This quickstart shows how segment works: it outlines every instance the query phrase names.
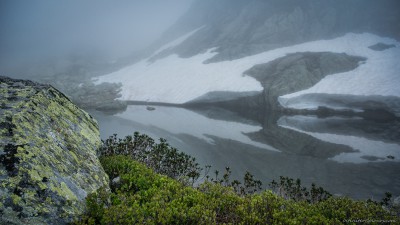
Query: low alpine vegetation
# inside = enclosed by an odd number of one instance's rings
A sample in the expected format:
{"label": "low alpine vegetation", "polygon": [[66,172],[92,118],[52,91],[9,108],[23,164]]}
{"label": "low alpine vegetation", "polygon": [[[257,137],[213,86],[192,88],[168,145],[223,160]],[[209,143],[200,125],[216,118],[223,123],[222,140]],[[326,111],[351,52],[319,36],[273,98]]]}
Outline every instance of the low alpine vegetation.
{"label": "low alpine vegetation", "polygon": [[[300,180],[294,180],[290,178],[281,177],[279,182],[274,181],[270,184],[271,190],[261,190],[261,181],[255,179],[250,173],[246,173],[243,184],[236,180],[230,181],[230,168],[226,168],[225,172],[219,179],[219,172],[215,171],[215,178],[205,174],[206,180],[197,186],[192,183],[199,178],[202,171],[193,157],[178,152],[163,140],[157,144],[148,136],[135,133],[134,137],[127,137],[123,139],[118,139],[114,136],[104,142],[100,160],[111,181],[111,187],[102,188],[87,197],[87,212],[76,224],[337,224],[352,223],[363,219],[371,224],[379,224],[383,222],[394,223],[400,219],[394,213],[375,201],[356,201],[343,197],[333,197],[323,189],[313,185],[310,190],[301,186]],[[390,202],[390,196],[387,196],[386,203]],[[205,173],[211,168],[207,166]]]}
{"label": "low alpine vegetation", "polygon": [[135,132],[133,136],[127,136],[123,139],[117,138],[117,135],[115,134],[104,141],[102,146],[99,151],[101,156],[106,156],[123,155],[142,163],[156,172],[178,180],[184,183],[193,184],[199,177],[202,169],[200,167],[195,158],[177,150],[177,149],[170,146],[165,139],[160,139],[160,143],[157,143],[149,136]]}

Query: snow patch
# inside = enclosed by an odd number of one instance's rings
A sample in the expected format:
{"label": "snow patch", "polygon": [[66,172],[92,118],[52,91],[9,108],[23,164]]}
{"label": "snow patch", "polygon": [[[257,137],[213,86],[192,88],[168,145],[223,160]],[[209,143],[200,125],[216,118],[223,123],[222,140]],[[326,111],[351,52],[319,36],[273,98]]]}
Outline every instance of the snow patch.
{"label": "snow patch", "polygon": [[[350,33],[341,37],[329,40],[319,40],[273,50],[235,60],[204,64],[204,61],[216,55],[215,48],[189,58],[181,58],[176,55],[171,55],[149,64],[147,58],[113,73],[99,77],[95,83],[110,82],[122,82],[121,100],[129,100],[174,103],[184,103],[214,91],[241,92],[262,91],[263,89],[260,83],[251,77],[243,75],[243,72],[255,65],[268,62],[291,53],[300,52],[325,52],[346,53],[350,55],[360,56],[368,58],[366,63],[352,71],[328,76],[309,89],[280,97],[279,101],[286,107],[292,107],[284,103],[286,99],[309,93],[332,93],[362,95],[369,95],[400,96],[400,78],[399,74],[400,68],[398,61],[400,54],[399,43],[392,39],[381,37],[367,33],[358,34]],[[160,48],[156,53],[181,43],[200,29],[195,30]],[[367,47],[380,42],[397,45],[397,47],[378,52]],[[310,105],[302,106],[295,107],[310,107]]]}
{"label": "snow patch", "polygon": [[352,34],[347,35],[331,41],[323,41],[337,49],[337,51],[341,51],[351,55],[366,57],[367,61],[355,69],[351,71],[329,75],[324,78],[311,88],[279,97],[278,100],[282,106],[291,108],[304,109],[312,109],[318,107],[322,103],[298,102],[289,100],[302,95],[311,94],[336,94],[366,96],[374,95],[383,96],[393,96],[400,97],[400,66],[398,62],[400,55],[400,48],[396,47],[382,51],[375,51],[367,47],[378,42],[383,42],[399,46],[399,43],[394,40],[380,37],[370,34],[364,34],[360,35]]}

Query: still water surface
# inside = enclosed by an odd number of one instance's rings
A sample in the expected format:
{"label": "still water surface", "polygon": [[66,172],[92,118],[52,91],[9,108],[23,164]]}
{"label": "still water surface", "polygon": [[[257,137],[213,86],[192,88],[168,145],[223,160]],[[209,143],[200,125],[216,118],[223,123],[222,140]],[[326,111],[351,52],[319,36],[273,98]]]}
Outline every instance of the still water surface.
{"label": "still water surface", "polygon": [[206,108],[195,110],[174,107],[156,106],[154,111],[148,111],[144,105],[132,105],[124,112],[113,115],[108,115],[95,111],[89,112],[98,120],[102,139],[106,138],[115,133],[120,137],[131,134],[135,131],[147,134],[156,139],[161,137],[167,139],[171,145],[195,157],[201,165],[210,165],[215,169],[222,171],[228,165],[233,171],[233,178],[242,178],[245,171],[249,171],[266,184],[280,176],[288,176],[294,178],[300,178],[305,186],[314,183],[323,187],[332,193],[361,199],[372,198],[379,201],[385,192],[389,191],[395,196],[400,196],[400,153],[399,122],[383,122],[366,121],[360,118],[343,118],[337,117],[319,118],[315,116],[296,116],[264,114],[256,119],[252,118],[247,118],[236,113],[216,108]]}

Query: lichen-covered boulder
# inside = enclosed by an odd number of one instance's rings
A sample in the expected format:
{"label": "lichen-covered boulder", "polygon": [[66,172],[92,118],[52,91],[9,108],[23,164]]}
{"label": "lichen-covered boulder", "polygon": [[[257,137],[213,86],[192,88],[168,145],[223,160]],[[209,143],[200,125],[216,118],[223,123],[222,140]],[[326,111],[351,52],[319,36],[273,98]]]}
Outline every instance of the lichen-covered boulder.
{"label": "lichen-covered boulder", "polygon": [[105,185],[108,185],[108,178],[101,166],[95,152],[101,143],[97,122],[88,114],[76,106],[59,91],[48,85],[44,85],[33,82],[0,77],[0,224],[65,224],[71,221],[84,212],[86,195]]}

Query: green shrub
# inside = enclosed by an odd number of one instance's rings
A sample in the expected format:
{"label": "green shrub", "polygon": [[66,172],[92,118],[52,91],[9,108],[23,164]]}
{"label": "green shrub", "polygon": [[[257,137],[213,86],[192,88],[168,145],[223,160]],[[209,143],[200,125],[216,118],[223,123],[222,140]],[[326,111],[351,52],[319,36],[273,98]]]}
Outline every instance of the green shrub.
{"label": "green shrub", "polygon": [[322,188],[313,184],[309,190],[302,186],[299,179],[295,180],[287,177],[281,177],[279,182],[274,181],[269,184],[273,191],[261,191],[262,183],[247,171],[242,183],[237,180],[230,181],[231,170],[228,166],[222,176],[216,170],[213,177],[208,176],[211,166],[206,166],[204,173],[205,182],[194,188],[194,184],[199,178],[202,170],[192,157],[173,148],[163,139],[158,143],[146,135],[141,135],[137,132],[132,136],[128,136],[123,139],[119,139],[115,135],[103,142],[103,146],[100,150],[101,155],[100,160],[111,181],[111,192],[109,187],[102,188],[87,197],[87,212],[76,224],[229,224],[361,224],[379,224],[383,222],[397,223],[399,213],[395,211],[398,207],[394,205],[389,193],[380,203],[369,201],[355,201],[348,198],[334,198]]}
{"label": "green shrub", "polygon": [[306,201],[310,203],[315,203],[326,200],[332,196],[332,195],[321,187],[318,187],[314,184],[311,185],[311,189],[308,191],[306,187],[301,186],[301,182],[299,178],[295,180],[291,178],[280,176],[280,181],[279,183],[274,180],[269,185],[276,194],[287,199],[291,199],[297,201]]}
{"label": "green shrub", "polygon": [[[120,176],[120,185],[107,197],[97,194],[93,194],[88,197],[88,213],[89,217],[83,219],[87,221],[95,221],[100,224],[202,224],[213,224],[214,218],[213,211],[207,208],[208,202],[205,195],[197,190],[187,186],[166,176],[155,173],[144,165],[131,159],[126,156],[112,156],[108,157],[102,157],[101,160],[106,173]],[[96,202],[100,205],[97,207],[89,205]],[[101,212],[94,212],[91,210],[96,210]],[[110,205],[105,204],[110,201]],[[96,216],[101,215],[101,218]]]}
{"label": "green shrub", "polygon": [[[102,146],[99,150],[100,156],[109,156],[124,155],[144,164],[156,172],[175,179],[186,185],[194,186],[195,182],[198,181],[203,170],[196,161],[197,160],[193,157],[177,150],[169,145],[166,140],[161,138],[159,143],[157,143],[149,136],[135,132],[133,136],[127,136],[122,139],[115,134],[104,141]],[[218,177],[220,171],[215,171],[215,177],[211,179],[208,173],[211,167],[207,165],[204,174],[206,181],[210,181],[214,183],[218,183],[225,186],[233,187],[238,194],[244,195],[254,193],[261,190],[262,184],[260,180],[255,179],[253,175],[248,172],[244,174],[243,184],[237,180],[230,181],[231,170],[227,166],[222,178]],[[109,175],[112,180],[119,176],[112,172]],[[114,189],[113,185],[111,188]]]}
{"label": "green shrub", "polygon": [[166,141],[167,140],[161,138],[159,143],[157,143],[149,136],[135,132],[133,136],[127,136],[123,139],[117,138],[117,135],[115,134],[104,141],[102,146],[99,151],[101,156],[123,155],[128,156],[135,160],[143,163],[154,170],[155,172],[166,175],[172,178],[177,179],[184,183],[193,184],[199,177],[202,170],[194,157],[178,151],[177,149],[170,146]]}
{"label": "green shrub", "polygon": [[296,201],[278,196],[271,191],[264,191],[259,193],[240,195],[231,187],[224,186],[219,183],[207,181],[195,188],[183,184],[167,176],[156,173],[151,169],[127,156],[107,156],[101,158],[101,162],[106,172],[112,177],[120,177],[119,184],[110,192],[105,189],[101,189],[96,193],[89,195],[87,199],[88,212],[77,224],[354,224],[357,219],[374,219],[371,224],[380,224],[380,221],[398,220],[397,216],[392,216],[377,203],[364,201],[355,201],[348,198],[336,198],[330,197],[323,201],[312,203],[305,200]]}

